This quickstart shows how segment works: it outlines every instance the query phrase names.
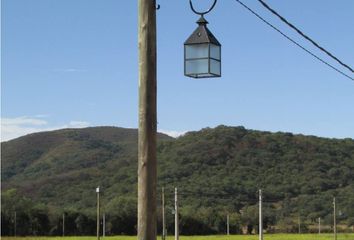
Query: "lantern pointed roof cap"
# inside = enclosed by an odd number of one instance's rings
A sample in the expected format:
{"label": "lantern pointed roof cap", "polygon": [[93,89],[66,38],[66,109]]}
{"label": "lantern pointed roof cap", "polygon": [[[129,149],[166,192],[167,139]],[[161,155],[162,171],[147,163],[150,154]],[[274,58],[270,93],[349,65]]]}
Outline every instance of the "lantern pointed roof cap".
{"label": "lantern pointed roof cap", "polygon": [[208,24],[208,22],[203,16],[202,14],[201,16],[196,23],[199,25],[204,25]]}
{"label": "lantern pointed roof cap", "polygon": [[211,32],[207,27],[208,22],[207,21],[203,16],[201,16],[196,23],[199,25],[195,30],[184,43],[185,45],[192,44],[198,44],[209,43],[221,46],[221,45],[214,35]]}

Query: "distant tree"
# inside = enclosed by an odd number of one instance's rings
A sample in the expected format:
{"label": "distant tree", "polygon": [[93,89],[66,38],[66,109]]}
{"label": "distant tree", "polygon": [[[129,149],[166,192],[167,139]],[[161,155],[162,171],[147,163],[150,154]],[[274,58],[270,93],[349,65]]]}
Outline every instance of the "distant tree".
{"label": "distant tree", "polygon": [[248,234],[252,234],[258,224],[258,211],[257,206],[248,206],[244,208],[243,208],[241,212],[241,221],[242,225],[247,227],[247,232]]}
{"label": "distant tree", "polygon": [[110,201],[107,205],[106,210],[110,215],[111,230],[112,234],[119,234],[134,235],[136,234],[137,218],[137,208],[136,199],[134,198],[117,197]]}

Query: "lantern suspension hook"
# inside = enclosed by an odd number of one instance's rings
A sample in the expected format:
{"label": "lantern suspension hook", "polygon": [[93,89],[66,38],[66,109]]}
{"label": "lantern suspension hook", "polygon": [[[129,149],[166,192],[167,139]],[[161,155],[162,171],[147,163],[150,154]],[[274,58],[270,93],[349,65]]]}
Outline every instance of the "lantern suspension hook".
{"label": "lantern suspension hook", "polygon": [[203,15],[208,13],[215,7],[217,0],[214,0],[214,1],[211,7],[206,11],[202,12],[196,11],[194,7],[193,6],[192,0],[189,0],[190,6],[192,10],[195,14],[203,16]]}

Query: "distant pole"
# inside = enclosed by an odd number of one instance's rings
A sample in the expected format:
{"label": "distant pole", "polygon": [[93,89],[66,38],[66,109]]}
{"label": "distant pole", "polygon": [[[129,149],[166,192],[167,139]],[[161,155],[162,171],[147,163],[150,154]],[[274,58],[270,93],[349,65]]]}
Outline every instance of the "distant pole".
{"label": "distant pole", "polygon": [[175,240],[179,240],[179,223],[178,208],[178,201],[177,188],[175,188]]}
{"label": "distant pole", "polygon": [[337,233],[336,218],[336,199],[334,196],[333,201],[333,226],[334,236],[334,240],[337,240]]}
{"label": "distant pole", "polygon": [[263,190],[259,189],[259,240],[263,240],[263,224],[262,209],[262,191]]}
{"label": "distant pole", "polygon": [[298,220],[298,233],[301,234],[301,222],[300,215],[299,213]]}
{"label": "distant pole", "polygon": [[105,237],[106,227],[106,221],[105,214],[103,214],[103,237]]}
{"label": "distant pole", "polygon": [[318,225],[318,233],[321,234],[321,219],[319,216],[318,221],[319,224]]}
{"label": "distant pole", "polygon": [[100,238],[100,191],[99,187],[96,188],[97,198],[97,240],[101,239]]}
{"label": "distant pole", "polygon": [[229,228],[229,212],[227,215],[227,235],[230,235]]}
{"label": "distant pole", "polygon": [[65,213],[63,213],[62,218],[62,235],[64,238],[65,234]]}
{"label": "distant pole", "polygon": [[17,214],[15,210],[14,215],[14,235],[16,238],[16,234],[18,233],[16,233],[17,229],[16,230],[17,226]]}
{"label": "distant pole", "polygon": [[166,236],[166,229],[165,214],[165,204],[164,191],[164,187],[162,187],[162,240],[165,240]]}

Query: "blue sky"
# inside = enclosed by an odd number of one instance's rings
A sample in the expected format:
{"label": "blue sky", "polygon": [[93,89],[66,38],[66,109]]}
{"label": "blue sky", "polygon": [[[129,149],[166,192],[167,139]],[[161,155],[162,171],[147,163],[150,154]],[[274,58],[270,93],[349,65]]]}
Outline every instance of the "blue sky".
{"label": "blue sky", "polygon": [[[222,124],[271,131],[282,131],[337,138],[354,137],[354,81],[345,78],[299,49],[245,10],[234,0],[219,1],[213,11],[206,16],[211,30],[222,44],[222,78],[195,80],[183,76],[183,43],[196,27],[197,16],[190,10],[188,1],[174,1],[158,0],[162,8],[157,12],[158,32],[158,129],[172,135]],[[2,0],[1,20],[2,30],[1,112],[3,141],[32,132],[71,127],[101,126],[103,125],[137,128],[138,84],[137,12],[137,1],[99,0]],[[266,0],[272,7],[350,66],[354,67],[354,0],[302,0],[294,1]],[[273,24],[322,58],[346,72],[351,74],[316,49],[268,12],[256,0],[242,0],[248,5]],[[193,1],[196,9],[206,9],[213,0]]]}

